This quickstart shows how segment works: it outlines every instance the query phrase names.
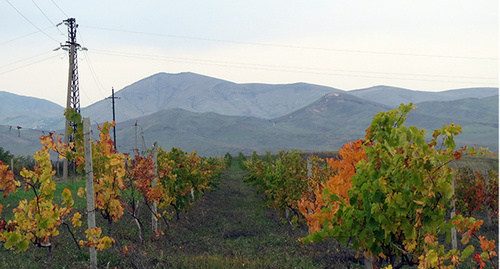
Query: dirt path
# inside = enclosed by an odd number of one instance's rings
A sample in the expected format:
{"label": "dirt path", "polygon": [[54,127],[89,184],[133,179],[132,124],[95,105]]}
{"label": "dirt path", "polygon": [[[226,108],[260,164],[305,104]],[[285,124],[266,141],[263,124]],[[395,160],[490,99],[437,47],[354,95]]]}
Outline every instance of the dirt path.
{"label": "dirt path", "polygon": [[223,174],[221,183],[209,192],[194,205],[187,214],[183,214],[179,220],[172,223],[165,243],[169,246],[162,253],[162,266],[196,268],[323,268],[327,267],[338,268],[348,268],[347,263],[352,264],[352,253],[333,253],[339,246],[331,242],[306,246],[298,242],[298,238],[307,235],[307,229],[300,227],[295,228],[290,224],[282,222],[274,210],[266,209],[263,202],[255,193],[255,189],[244,184],[242,180],[245,174],[243,171],[227,170]]}

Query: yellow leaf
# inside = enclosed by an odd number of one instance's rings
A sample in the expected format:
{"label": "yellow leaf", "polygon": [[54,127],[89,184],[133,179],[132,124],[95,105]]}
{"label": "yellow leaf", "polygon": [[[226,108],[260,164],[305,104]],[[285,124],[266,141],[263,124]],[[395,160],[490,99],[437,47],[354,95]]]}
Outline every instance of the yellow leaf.
{"label": "yellow leaf", "polygon": [[72,220],[72,224],[74,227],[78,227],[82,225],[82,223],[80,219],[81,219],[81,214],[78,212],[76,212],[73,217]]}
{"label": "yellow leaf", "polygon": [[417,200],[413,200],[413,202],[420,205],[424,205],[425,203],[422,201]]}

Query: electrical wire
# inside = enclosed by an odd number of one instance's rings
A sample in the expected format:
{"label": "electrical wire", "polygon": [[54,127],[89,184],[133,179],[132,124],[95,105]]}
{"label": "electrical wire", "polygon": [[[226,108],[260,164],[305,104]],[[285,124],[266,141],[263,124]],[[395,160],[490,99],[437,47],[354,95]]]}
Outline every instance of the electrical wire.
{"label": "electrical wire", "polygon": [[24,15],[13,5],[7,0],[5,0],[11,7],[27,21],[37,29],[49,38],[53,40],[58,43],[60,43],[60,42],[49,35],[43,30],[36,25],[31,21]]}
{"label": "electrical wire", "polygon": [[121,54],[128,54],[134,56],[149,58],[156,58],[154,57],[162,58],[170,60],[176,60],[192,62],[202,62],[222,64],[242,65],[247,66],[265,67],[274,68],[296,69],[301,70],[323,71],[336,72],[358,73],[379,74],[390,75],[411,76],[432,77],[455,78],[481,79],[486,80],[495,80],[498,78],[490,77],[480,77],[460,76],[438,75],[425,74],[405,73],[381,72],[352,70],[334,69],[316,68],[304,67],[292,66],[272,65],[245,63],[232,62],[226,61],[208,60],[188,58],[173,57],[167,56],[155,55],[151,55],[132,53],[116,52],[104,50],[95,50],[99,53],[110,53],[110,55],[114,53]]}
{"label": "electrical wire", "polygon": [[35,58],[49,53],[53,53],[53,51],[49,51],[47,52],[41,53],[33,56],[16,61],[2,66],[0,66],[0,69],[16,64],[21,62]]}
{"label": "electrical wire", "polygon": [[[420,74],[411,74],[380,72],[368,72],[349,70],[341,70],[319,69],[303,67],[279,66],[255,64],[228,62],[209,60],[189,59],[155,55],[147,55],[134,53],[118,52],[98,50],[93,50],[93,53],[123,57],[146,59],[160,61],[164,61],[214,66],[248,69],[286,72],[315,74],[320,75],[341,76],[386,79],[393,79],[419,81],[458,83],[471,83],[466,81],[455,81],[431,79],[396,77],[389,77],[370,75],[346,74],[332,72],[355,73],[367,73],[387,75],[398,76],[424,76],[433,77],[456,78],[477,79],[498,80],[495,78],[484,78],[453,76],[444,76]],[[485,84],[497,86],[497,82],[485,82]]]}
{"label": "electrical wire", "polygon": [[50,24],[55,26],[55,25],[45,13],[36,3],[34,0],[32,0],[32,2],[43,15],[50,23]]}
{"label": "electrical wire", "polygon": [[[101,88],[105,89],[104,88],[101,83],[90,60],[90,57],[86,50],[84,50],[85,57],[85,61],[86,61],[89,67],[90,72],[96,86],[103,99],[107,100],[106,99],[106,97],[101,90]],[[80,32],[79,30],[78,32],[79,37],[80,35],[80,40],[82,41],[82,45],[84,45],[84,41]]]}
{"label": "electrical wire", "polygon": [[359,50],[354,50],[334,48],[300,46],[280,44],[260,43],[218,39],[185,36],[156,33],[118,29],[106,28],[107,27],[85,26],[81,26],[94,29],[112,31],[136,34],[157,36],[182,39],[198,40],[214,42],[218,42],[249,45],[260,46],[295,49],[316,50],[344,52],[357,53],[370,54],[393,55],[406,56],[421,57],[444,58],[460,59],[479,60],[492,60],[497,61],[499,57],[483,57],[469,56],[447,55],[425,54],[408,53],[390,52],[379,51]]}
{"label": "electrical wire", "polygon": [[28,64],[15,68],[2,72],[0,72],[0,75],[2,75],[19,69],[36,64],[53,58],[58,57],[59,57],[59,55],[55,55],[47,58],[41,59],[43,60],[36,61],[32,63]]}
{"label": "electrical wire", "polygon": [[56,3],[52,0],[51,1],[57,8],[57,10],[58,8],[60,12],[67,17],[69,17]]}
{"label": "electrical wire", "polygon": [[[19,37],[17,37],[13,39],[1,42],[0,41],[0,45],[1,45],[11,42],[27,37],[35,34],[40,32],[41,31],[36,31]],[[49,29],[53,27],[51,26],[49,27],[48,27],[44,29],[41,30],[45,30],[44,31]]]}
{"label": "electrical wire", "polygon": [[50,23],[50,24],[54,26],[61,35],[62,33],[56,25],[57,24],[54,24],[42,9],[38,6],[34,0],[32,0],[33,3],[37,8]]}

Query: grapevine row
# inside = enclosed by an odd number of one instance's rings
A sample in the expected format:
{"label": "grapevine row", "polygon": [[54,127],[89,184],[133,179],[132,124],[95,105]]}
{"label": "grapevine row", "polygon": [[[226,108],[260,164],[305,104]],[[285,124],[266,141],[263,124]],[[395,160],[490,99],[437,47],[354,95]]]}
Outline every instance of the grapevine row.
{"label": "grapevine row", "polygon": [[[187,209],[216,182],[225,165],[223,159],[209,158],[197,156],[196,152],[186,153],[177,148],[173,148],[169,151],[158,148],[156,163],[152,153],[147,156],[130,156],[118,153],[114,148],[109,132],[114,123],[106,123],[100,128],[99,141],[92,141],[92,158],[95,208],[108,224],[106,236],[100,227],[85,230],[85,235],[72,235],[76,242],[80,238],[78,245],[101,250],[116,245],[123,255],[131,248],[127,246],[121,246],[119,240],[113,238],[113,223],[118,222],[126,212],[136,220],[141,241],[146,230],[143,224],[145,220],[140,218],[138,212],[139,205],[144,204],[150,211],[155,213],[152,221],[164,220],[165,224],[174,216]],[[34,155],[37,164],[33,170],[24,169],[20,174],[21,179],[17,180],[9,167],[0,162],[0,189],[6,197],[22,188],[33,195],[33,199],[20,201],[18,206],[13,209],[14,215],[12,219],[6,221],[1,215],[3,207],[0,202],[0,240],[6,249],[25,251],[31,246],[47,247],[47,268],[51,267],[52,240],[61,232],[61,225],[77,227],[82,225],[81,217],[87,214],[73,208],[74,204],[73,195],[68,187],[62,193],[62,204],[54,203],[54,192],[57,187],[53,177],[55,173],[50,162],[50,152],[57,152],[60,158],[74,160],[81,175],[86,176],[83,138],[83,130],[81,116],[73,111],[66,111],[66,117],[78,125],[73,135],[75,141],[66,146],[57,135],[41,136],[42,149]],[[164,233],[160,228],[149,232],[152,239]],[[85,190],[81,187],[77,196],[85,197]]]}
{"label": "grapevine row", "polygon": [[[406,265],[422,268],[452,268],[464,262],[472,262],[483,268],[487,262],[496,268],[493,257],[497,255],[495,251],[495,241],[476,235],[483,222],[472,217],[474,212],[487,209],[498,219],[498,174],[491,174],[488,187],[483,177],[476,173],[474,178],[459,176],[447,165],[452,161],[459,160],[466,154],[486,153],[483,149],[468,149],[464,147],[456,150],[453,138],[461,132],[461,127],[451,124],[433,132],[430,142],[425,141],[426,131],[404,125],[408,113],[416,107],[409,103],[389,112],[381,112],[375,116],[371,125],[367,130],[365,139],[346,144],[340,149],[338,158],[327,159],[323,166],[318,158],[312,160],[314,167],[308,171],[306,162],[296,151],[280,153],[275,160],[264,161],[254,158],[246,163],[249,173],[246,183],[254,185],[262,192],[269,207],[279,210],[298,210],[301,214],[295,218],[306,222],[310,229],[310,235],[300,239],[305,243],[318,242],[332,237],[363,254],[368,264],[373,261],[388,268],[397,268]],[[463,250],[451,249],[446,251],[438,237],[443,234],[450,239],[453,228],[462,234]],[[451,211],[450,203],[457,197],[457,207],[459,214],[449,219],[446,214]],[[478,253],[469,241],[475,237],[482,247]],[[458,188],[454,191],[451,186],[456,176]]]}

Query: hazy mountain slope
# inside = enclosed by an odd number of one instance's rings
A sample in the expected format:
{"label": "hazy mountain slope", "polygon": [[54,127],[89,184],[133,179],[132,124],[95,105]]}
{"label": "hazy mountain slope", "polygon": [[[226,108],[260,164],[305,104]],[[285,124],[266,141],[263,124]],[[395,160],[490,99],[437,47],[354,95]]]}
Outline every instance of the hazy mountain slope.
{"label": "hazy mountain slope", "polygon": [[43,133],[39,131],[36,131],[28,129],[24,129],[18,130],[15,126],[11,128],[8,126],[0,126],[0,145],[4,150],[8,150],[12,154],[16,156],[19,155],[26,155],[31,156],[42,147],[39,138]]}
{"label": "hazy mountain slope", "polygon": [[307,131],[330,132],[333,130],[337,133],[357,135],[363,134],[366,129],[370,125],[372,117],[380,111],[388,110],[389,107],[359,98],[346,93],[332,93],[325,96],[310,105],[282,117],[272,120],[278,125],[288,126],[287,128]]}
{"label": "hazy mountain slope", "polygon": [[[315,101],[327,93],[339,91],[333,88],[302,83],[273,85],[263,84],[240,84],[191,73],[170,74],[159,73],[139,81],[115,93],[120,99],[116,100],[116,114],[117,122],[151,114],[168,108],[180,108],[195,112],[213,112],[225,115],[252,116],[263,118],[270,118],[280,116],[291,112]],[[103,100],[81,110],[83,114],[98,122],[108,121],[112,119],[110,100]]]}
{"label": "hazy mountain slope", "polygon": [[[160,111],[147,116],[123,122],[117,124],[117,145],[120,152],[131,152],[135,145],[135,122],[138,122],[138,148],[142,150],[142,136],[144,136],[146,148],[150,148],[154,141],[158,141],[160,145],[166,149],[176,146],[186,151],[196,150],[202,155],[224,154],[229,151],[233,154],[272,151],[299,149],[303,151],[336,150],[345,143],[363,137],[374,115],[381,111],[390,110],[387,106],[365,100],[343,93],[334,93],[325,96],[312,104],[285,116],[268,120],[254,117],[234,116],[227,116],[214,113],[198,113],[180,109],[172,109]],[[446,102],[428,102],[417,104],[419,108],[409,113],[407,126],[415,126],[426,129],[430,135],[433,130],[453,122],[462,126],[464,131],[456,137],[457,145],[476,144],[489,147],[498,152],[498,119],[498,101],[498,97],[491,98],[459,100]],[[0,145],[14,154],[27,154],[28,149],[34,151],[41,146],[38,139],[41,133],[22,129],[19,137],[16,129],[9,130],[5,127],[0,129]],[[92,136],[97,137],[98,131]]]}
{"label": "hazy mountain slope", "polygon": [[[224,154],[228,151],[234,154],[271,151],[275,152],[284,149],[300,149],[304,151],[327,150],[336,150],[345,143],[363,137],[375,114],[398,106],[400,102],[415,102],[418,108],[409,115],[408,124],[427,129],[429,133],[445,124],[455,123],[463,127],[464,132],[457,137],[457,145],[474,144],[488,147],[498,152],[498,89],[488,88],[464,89],[435,93],[420,92],[382,86],[351,92],[347,92],[331,88],[301,83],[282,85],[252,84],[239,84],[190,73],[172,74],[161,73],[139,81],[118,92],[117,108],[118,122],[118,145],[121,152],[128,152],[135,147],[134,123],[138,122],[138,144],[141,149],[141,129],[144,134],[145,142],[148,147],[156,140],[165,148],[176,146],[188,151],[196,149],[203,155]],[[14,154],[32,155],[40,146],[38,137],[44,134],[31,128],[49,130],[63,128],[63,108],[53,103],[40,99],[21,96],[0,92],[0,146]],[[83,112],[84,116],[90,116],[93,123],[111,120],[111,106],[108,100],[93,105]],[[383,97],[396,105],[383,105],[378,98]],[[479,97],[448,101],[443,100],[466,96]],[[350,94],[364,92],[367,100]],[[269,118],[252,117],[247,115],[265,115]],[[434,101],[418,102],[429,98]],[[233,113],[240,116],[220,115]],[[123,122],[119,117],[131,119]],[[208,113],[191,111],[215,111]],[[162,107],[177,107],[166,110]],[[23,127],[19,132],[17,126]]]}
{"label": "hazy mountain slope", "polygon": [[[287,115],[269,120],[252,117],[226,116],[214,113],[197,113],[179,109],[164,110],[138,119],[138,148],[141,149],[141,130],[144,134],[146,147],[150,148],[154,141],[158,141],[160,145],[167,149],[174,146],[187,151],[196,150],[203,155],[225,154],[226,151],[235,154],[242,152],[248,155],[254,151],[261,153],[267,151],[275,152],[282,150],[300,149],[304,151],[336,150],[347,142],[364,138],[365,130],[369,127],[374,115],[381,111],[391,110],[386,106],[342,93],[335,93],[327,95],[310,105]],[[498,113],[498,107],[494,108],[495,98],[484,98],[482,99],[471,99],[443,102],[432,102],[417,104],[419,108],[410,112],[406,126],[415,126],[427,130],[428,135],[445,124],[455,123],[463,126],[463,133],[457,136],[455,140],[458,146],[475,144],[488,147],[498,152],[498,122],[492,120]],[[128,152],[133,148],[135,139],[134,128],[135,120],[118,123],[118,146],[121,151]],[[458,116],[448,115],[441,116],[442,111],[451,109],[455,108]],[[481,109],[486,117],[480,120],[476,120]],[[468,112],[462,114],[458,113],[466,107],[470,108]]]}
{"label": "hazy mountain slope", "polygon": [[489,147],[493,151],[498,152],[499,145],[498,141],[499,133],[498,129],[499,109],[499,95],[480,99],[473,98],[443,102],[425,102],[416,104],[417,109],[408,115],[408,124],[414,125],[427,130],[430,136],[432,130],[442,128],[444,124],[448,125],[452,123],[462,126],[463,132],[456,137],[457,144],[462,145],[472,145],[477,144],[478,146]]}
{"label": "hazy mountain slope", "polygon": [[64,108],[52,102],[43,99],[18,95],[2,91],[0,91],[0,124],[4,125],[21,126],[24,128],[32,128],[49,129],[63,119]]}
{"label": "hazy mountain slope", "polygon": [[[267,120],[253,117],[227,116],[214,113],[202,113],[192,112],[182,109],[168,109],[137,119],[139,130],[144,132],[147,147],[151,146],[154,141],[158,141],[161,146],[167,149],[175,146],[187,151],[195,150],[205,155],[224,154],[228,151],[250,153],[254,151],[262,151],[265,147],[269,150],[280,150],[283,146],[281,139],[295,135],[291,133],[281,133]],[[117,124],[118,147],[122,150],[127,151],[134,147],[135,139],[134,129],[135,119]]]}
{"label": "hazy mountain slope", "polygon": [[499,95],[481,98],[472,98],[450,101],[442,101],[424,102],[416,104],[418,113],[432,116],[439,115],[439,117],[448,120],[457,121],[454,123],[472,121],[479,123],[488,125],[495,124],[498,128],[499,110]]}
{"label": "hazy mountain slope", "polygon": [[419,103],[429,101],[449,101],[470,98],[481,98],[499,95],[499,88],[471,88],[450,90],[439,92],[433,92],[415,91],[406,89],[387,86],[376,86],[368,88],[350,91],[349,94],[365,99],[387,105],[394,108],[398,106],[402,103]]}

